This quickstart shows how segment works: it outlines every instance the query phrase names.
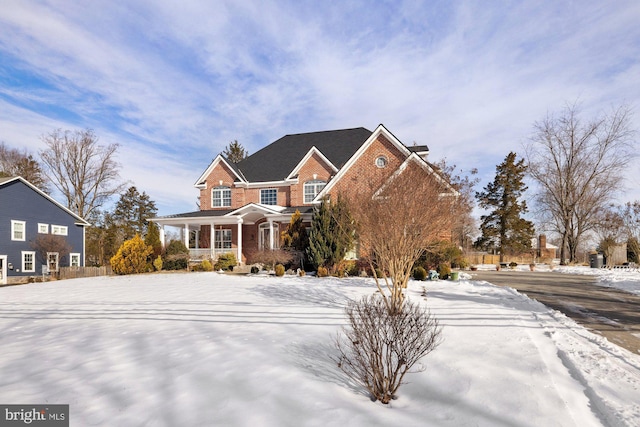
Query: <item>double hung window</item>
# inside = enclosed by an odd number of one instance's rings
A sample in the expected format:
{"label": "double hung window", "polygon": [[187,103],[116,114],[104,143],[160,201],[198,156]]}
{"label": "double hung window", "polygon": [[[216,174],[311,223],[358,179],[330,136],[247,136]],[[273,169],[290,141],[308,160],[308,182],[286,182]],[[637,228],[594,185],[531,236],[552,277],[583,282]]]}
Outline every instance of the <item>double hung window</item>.
{"label": "double hung window", "polygon": [[325,187],[326,183],[325,181],[317,180],[311,180],[313,181],[308,181],[304,183],[304,203],[311,203],[320,191]]}
{"label": "double hung window", "polygon": [[212,189],[212,194],[211,198],[212,202],[212,207],[231,207],[231,191],[230,187],[222,186],[217,186]]}
{"label": "double hung window", "polygon": [[14,241],[26,241],[25,235],[26,231],[26,222],[13,220],[11,222],[11,239]]}

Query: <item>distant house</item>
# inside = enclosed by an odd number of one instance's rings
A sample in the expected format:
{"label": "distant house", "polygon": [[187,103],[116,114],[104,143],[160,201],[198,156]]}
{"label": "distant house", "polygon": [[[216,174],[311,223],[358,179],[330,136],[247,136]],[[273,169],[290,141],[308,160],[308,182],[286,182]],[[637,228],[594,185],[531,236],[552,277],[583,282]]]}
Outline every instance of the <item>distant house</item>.
{"label": "distant house", "polygon": [[557,258],[557,253],[558,247],[547,242],[546,235],[542,234],[537,237],[532,239],[532,248],[535,252],[538,259],[543,260],[552,260]]}
{"label": "distant house", "polygon": [[314,206],[324,197],[344,192],[362,191],[366,184],[357,180],[365,170],[371,176],[388,178],[411,162],[419,163],[426,176],[439,173],[426,159],[429,152],[428,146],[406,146],[381,124],[373,132],[364,128],[359,128],[286,135],[236,164],[229,161],[221,154],[217,155],[196,181],[194,185],[199,191],[200,210],[191,212],[151,218],[160,228],[161,239],[164,244],[165,226],[180,227],[185,244],[190,250],[192,258],[216,258],[220,253],[233,252],[240,262],[245,262],[251,251],[279,248],[280,234],[286,228],[294,211],[299,210],[305,223],[310,223]]}
{"label": "distant house", "polygon": [[21,177],[11,177],[9,178],[0,178],[0,284],[5,284],[23,281],[29,277],[41,275],[43,270],[56,271],[63,266],[84,266],[85,240],[85,227],[90,224]]}

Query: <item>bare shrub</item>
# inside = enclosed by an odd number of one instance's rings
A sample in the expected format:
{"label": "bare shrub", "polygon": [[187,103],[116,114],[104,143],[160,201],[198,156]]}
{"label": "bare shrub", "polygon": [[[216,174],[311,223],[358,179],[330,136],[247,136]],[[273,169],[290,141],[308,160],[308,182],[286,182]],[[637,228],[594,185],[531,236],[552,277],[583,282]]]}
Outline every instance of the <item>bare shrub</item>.
{"label": "bare shrub", "polygon": [[[338,335],[335,342],[339,355],[336,361],[343,372],[370,392],[372,399],[379,400],[385,405],[395,398],[397,390],[403,382],[403,378],[420,359],[435,349],[441,341],[441,328],[436,320],[427,309],[407,299],[398,310],[391,312],[383,298],[378,295],[367,296],[358,301],[351,301],[345,309],[350,327],[343,329],[343,333]],[[413,372],[425,370],[421,368]]]}
{"label": "bare shrub", "polygon": [[294,255],[290,251],[278,249],[270,250],[266,249],[248,253],[248,264],[263,264],[269,269],[273,269],[276,264],[288,265],[294,258]]}

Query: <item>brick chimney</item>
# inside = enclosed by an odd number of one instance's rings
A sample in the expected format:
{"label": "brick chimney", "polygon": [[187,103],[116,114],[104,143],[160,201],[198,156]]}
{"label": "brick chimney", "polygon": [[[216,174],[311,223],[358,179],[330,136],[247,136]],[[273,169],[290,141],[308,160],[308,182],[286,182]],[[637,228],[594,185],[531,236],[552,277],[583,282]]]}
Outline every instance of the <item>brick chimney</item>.
{"label": "brick chimney", "polygon": [[544,250],[547,248],[546,243],[546,235],[542,234],[540,234],[538,240],[538,256],[542,256]]}

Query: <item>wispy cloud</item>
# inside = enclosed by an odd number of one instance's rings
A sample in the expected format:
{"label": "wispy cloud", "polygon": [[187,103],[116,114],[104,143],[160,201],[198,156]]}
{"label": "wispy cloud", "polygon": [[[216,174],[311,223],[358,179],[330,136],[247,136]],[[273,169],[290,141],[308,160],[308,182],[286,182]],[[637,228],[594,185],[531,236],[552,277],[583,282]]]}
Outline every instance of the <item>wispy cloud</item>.
{"label": "wispy cloud", "polygon": [[[398,2],[353,2],[327,3],[287,1],[242,2],[230,1],[175,2],[171,1],[81,3],[70,7],[67,2],[8,1],[0,15],[0,107],[0,138],[10,144],[38,148],[38,136],[54,127],[72,128],[91,127],[105,140],[122,143],[123,175],[159,201],[165,212],[194,209],[195,192],[191,186],[207,162],[235,138],[253,152],[284,134],[347,127],[385,125],[406,143],[429,144],[434,159],[444,157],[464,168],[479,167],[484,180],[490,179],[496,165],[530,135],[533,122],[579,98],[589,115],[622,102],[636,104],[640,98],[640,27],[640,4],[634,1],[600,2],[423,2],[410,0]],[[629,170],[629,178],[640,182],[640,170]],[[629,198],[640,198],[640,191],[629,193]]]}

